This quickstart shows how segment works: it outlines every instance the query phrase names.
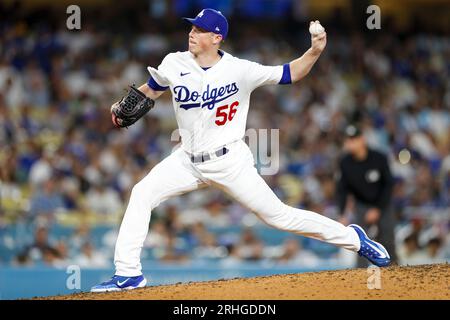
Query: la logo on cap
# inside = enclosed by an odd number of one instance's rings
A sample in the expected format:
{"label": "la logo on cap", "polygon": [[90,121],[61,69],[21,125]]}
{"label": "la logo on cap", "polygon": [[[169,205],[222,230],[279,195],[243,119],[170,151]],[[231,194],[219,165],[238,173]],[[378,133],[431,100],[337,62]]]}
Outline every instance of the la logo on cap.
{"label": "la logo on cap", "polygon": [[204,10],[202,10],[198,15],[198,17],[202,17],[204,13]]}

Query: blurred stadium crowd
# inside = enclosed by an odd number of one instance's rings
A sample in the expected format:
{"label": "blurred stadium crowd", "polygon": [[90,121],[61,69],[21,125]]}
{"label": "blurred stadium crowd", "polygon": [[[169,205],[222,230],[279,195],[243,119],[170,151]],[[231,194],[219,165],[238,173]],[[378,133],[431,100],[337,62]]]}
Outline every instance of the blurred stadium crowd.
{"label": "blurred stadium crowd", "polygon": [[[171,152],[179,141],[171,138],[176,127],[169,93],[165,93],[148,115],[128,130],[118,130],[111,124],[109,108],[131,83],[140,84],[147,80],[146,65],[157,66],[167,52],[187,49],[187,25],[172,29],[145,22],[131,34],[115,32],[105,27],[103,19],[83,21],[82,31],[73,31],[40,23],[32,25],[25,18],[1,23],[0,76],[0,264],[13,265],[46,264],[59,267],[73,262],[88,267],[111,266],[115,237],[132,186],[156,164]],[[253,93],[247,128],[261,129],[280,128],[279,173],[264,178],[282,200],[291,205],[309,209],[336,219],[335,178],[338,157],[342,154],[342,127],[349,122],[360,122],[370,145],[388,154],[396,181],[393,200],[398,221],[396,239],[401,264],[415,264],[450,261],[450,40],[448,36],[414,33],[400,37],[380,31],[375,37],[356,32],[349,33],[329,31],[327,49],[308,77],[298,85],[260,88]],[[209,189],[194,192],[166,202],[155,210],[143,254],[145,259],[179,263],[207,259],[220,259],[225,266],[245,260],[312,267],[330,264],[351,267],[353,258],[336,249],[264,227],[252,214],[217,190]],[[231,35],[222,48],[237,56],[270,65],[282,64],[300,55],[309,45],[307,23],[294,24],[295,30],[276,23],[263,33],[260,24],[231,19]]]}

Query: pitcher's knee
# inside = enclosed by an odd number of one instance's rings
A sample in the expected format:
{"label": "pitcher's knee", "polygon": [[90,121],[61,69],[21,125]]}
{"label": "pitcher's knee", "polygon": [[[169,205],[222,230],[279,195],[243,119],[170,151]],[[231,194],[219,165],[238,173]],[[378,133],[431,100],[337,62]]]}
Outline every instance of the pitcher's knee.
{"label": "pitcher's knee", "polygon": [[[287,231],[292,232],[299,233],[308,232],[311,226],[311,221],[315,220],[311,216],[312,213],[310,211],[296,208],[290,206],[283,203],[280,207],[265,219],[266,223],[276,228]],[[317,233],[316,229],[313,233]]]}
{"label": "pitcher's knee", "polygon": [[150,184],[145,184],[141,181],[134,185],[131,192],[131,200],[138,201],[143,201],[147,203],[145,204],[151,205],[154,203],[158,202],[158,193],[155,187]]}
{"label": "pitcher's knee", "polygon": [[[259,212],[257,212],[258,215],[264,222],[273,227],[284,230],[289,230],[292,218],[291,213],[289,209],[291,207],[281,202],[275,207],[273,207],[268,210],[262,210]],[[296,217],[297,219],[300,217]]]}
{"label": "pitcher's knee", "polygon": [[131,196],[134,197],[141,197],[145,195],[145,185],[141,182],[137,182],[133,187],[131,191]]}

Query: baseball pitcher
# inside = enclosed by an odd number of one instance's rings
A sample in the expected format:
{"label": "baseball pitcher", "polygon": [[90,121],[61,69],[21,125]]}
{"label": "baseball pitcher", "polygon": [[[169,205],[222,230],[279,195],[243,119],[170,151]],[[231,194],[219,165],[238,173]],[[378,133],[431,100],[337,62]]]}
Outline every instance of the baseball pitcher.
{"label": "baseball pitcher", "polygon": [[168,89],[172,92],[173,105],[182,140],[181,146],[153,168],[144,178],[133,187],[130,198],[120,229],[115,250],[115,274],[111,279],[92,288],[92,292],[118,291],[146,286],[146,280],[142,273],[140,259],[141,250],[147,234],[152,210],[162,202],[174,196],[208,186],[213,186],[222,190],[253,212],[267,224],[276,228],[315,239],[357,252],[377,266],[387,266],[390,262],[389,254],[382,245],[368,238],[363,229],[356,225],[346,226],[317,213],[288,206],[280,201],[258,173],[250,149],[244,141],[245,130],[251,92],[262,85],[278,84],[283,85],[297,82],[308,74],[326,46],[326,33],[318,21],[311,23],[311,47],[300,57],[286,64],[277,66],[267,66],[235,57],[220,49],[221,42],[228,36],[228,21],[219,11],[204,8],[194,19],[183,18],[193,25],[188,37],[189,51],[169,53],[157,68],[147,67],[150,74],[149,81],[138,88],[131,87],[127,95],[111,107],[112,121],[118,127],[130,126],[149,111],[162,93]]}

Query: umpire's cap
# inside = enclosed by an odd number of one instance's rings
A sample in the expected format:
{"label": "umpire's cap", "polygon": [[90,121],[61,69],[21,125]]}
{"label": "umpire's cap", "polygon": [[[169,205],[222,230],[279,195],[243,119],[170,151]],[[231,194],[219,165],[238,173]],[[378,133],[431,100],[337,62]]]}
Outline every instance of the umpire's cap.
{"label": "umpire's cap", "polygon": [[345,128],[345,137],[348,138],[353,138],[358,137],[362,135],[362,131],[361,130],[357,125],[351,124]]}

